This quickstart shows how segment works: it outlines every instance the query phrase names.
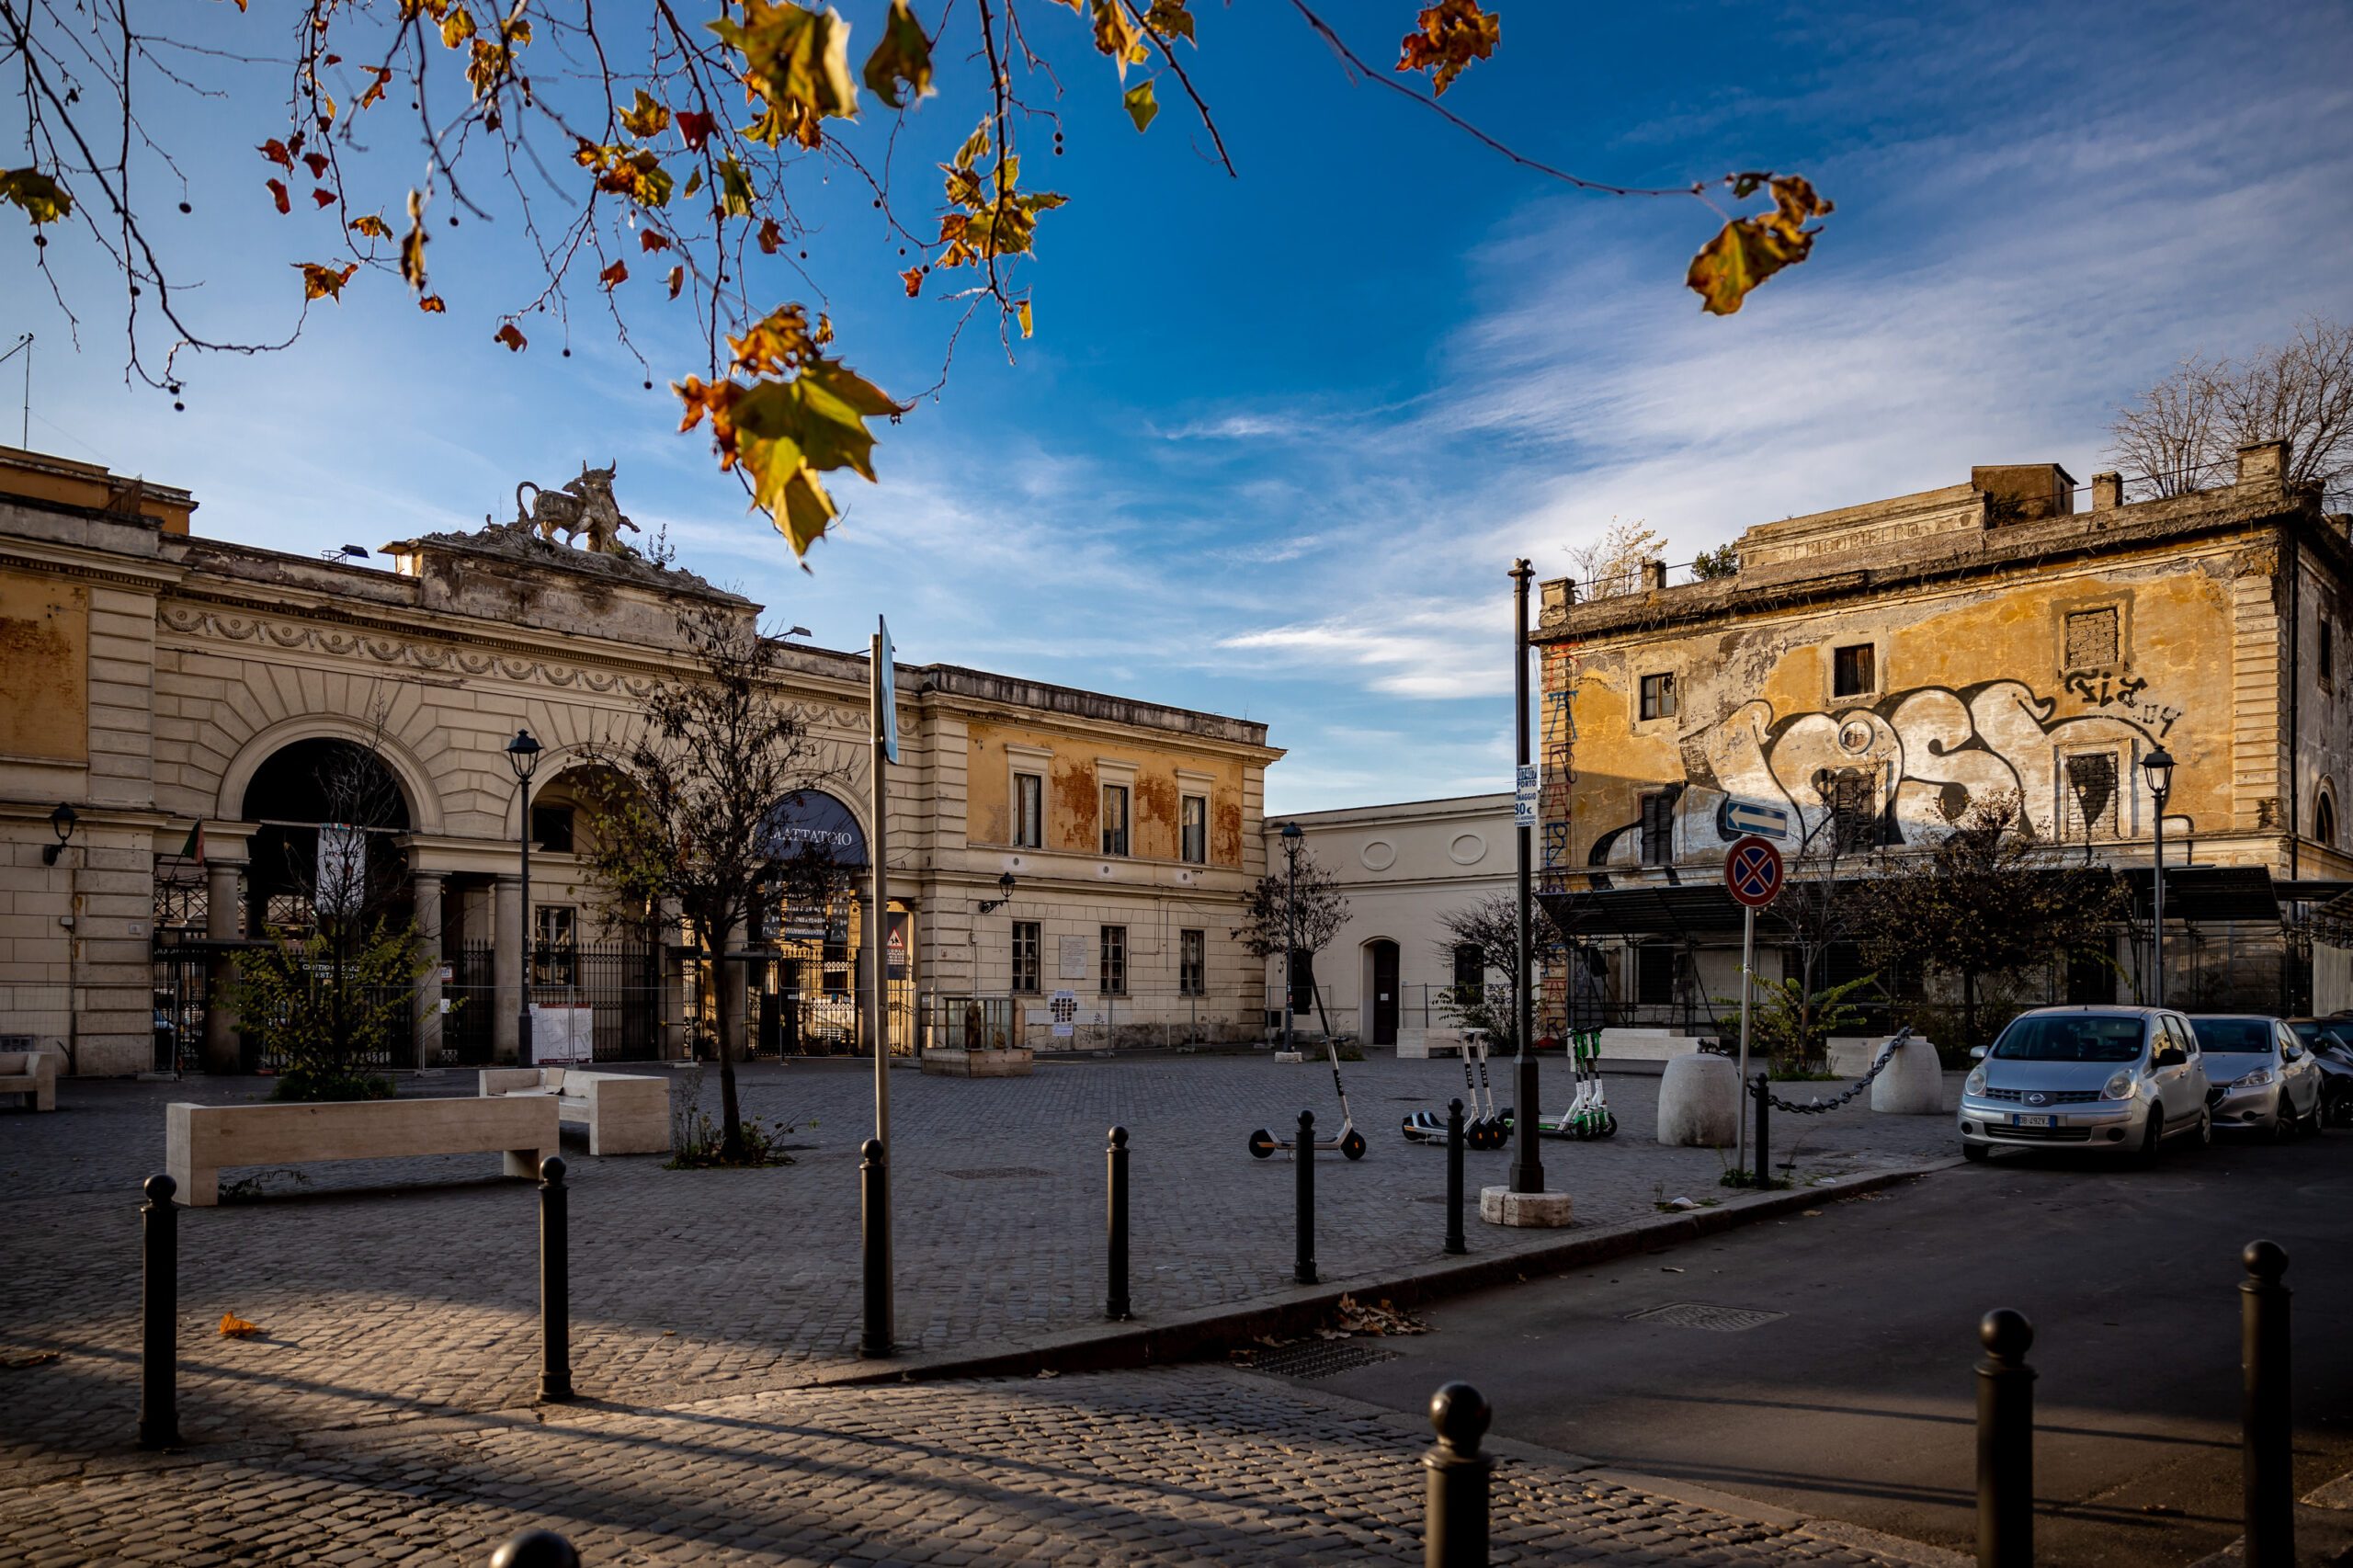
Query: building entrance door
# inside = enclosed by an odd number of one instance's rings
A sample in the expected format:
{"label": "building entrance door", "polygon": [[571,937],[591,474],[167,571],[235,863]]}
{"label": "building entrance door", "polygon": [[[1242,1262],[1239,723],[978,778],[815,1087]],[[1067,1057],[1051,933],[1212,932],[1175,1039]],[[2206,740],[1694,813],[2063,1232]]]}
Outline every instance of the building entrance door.
{"label": "building entrance door", "polygon": [[1400,949],[1394,941],[1378,940],[1369,944],[1372,974],[1371,1044],[1392,1045],[1396,1042],[1399,1013]]}

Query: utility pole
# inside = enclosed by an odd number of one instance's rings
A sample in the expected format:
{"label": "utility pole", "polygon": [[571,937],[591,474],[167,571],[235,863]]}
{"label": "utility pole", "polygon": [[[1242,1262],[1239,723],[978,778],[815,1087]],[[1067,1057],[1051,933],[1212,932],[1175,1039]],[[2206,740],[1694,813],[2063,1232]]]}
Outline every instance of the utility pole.
{"label": "utility pole", "polygon": [[1539,1141],[1539,1063],[1534,1041],[1532,886],[1535,791],[1529,786],[1532,767],[1529,673],[1529,591],[1533,574],[1529,560],[1518,559],[1509,574],[1515,583],[1515,732],[1516,735],[1515,830],[1517,862],[1517,935],[1515,966],[1515,1024],[1518,1050],[1514,1110],[1518,1147],[1509,1180],[1515,1193],[1541,1193],[1546,1189]]}

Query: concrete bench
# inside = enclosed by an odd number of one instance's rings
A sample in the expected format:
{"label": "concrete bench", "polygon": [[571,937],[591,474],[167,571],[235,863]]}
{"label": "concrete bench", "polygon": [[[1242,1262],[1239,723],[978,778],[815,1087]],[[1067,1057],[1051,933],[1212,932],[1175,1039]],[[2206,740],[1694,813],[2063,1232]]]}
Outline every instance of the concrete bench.
{"label": "concrete bench", "polygon": [[20,1096],[33,1112],[54,1112],[57,1058],[46,1051],[0,1052],[0,1095]]}
{"label": "concrete bench", "polygon": [[176,1101],[166,1106],[166,1169],[177,1185],[177,1201],[191,1208],[217,1205],[219,1171],[223,1167],[483,1152],[500,1153],[508,1176],[537,1177],[540,1161],[560,1152],[558,1111],[552,1099],[421,1098],[315,1104],[209,1106]]}
{"label": "concrete bench", "polygon": [[668,1079],[554,1067],[480,1070],[479,1096],[497,1099],[552,1099],[562,1120],[586,1124],[591,1155],[665,1153],[672,1147]]}

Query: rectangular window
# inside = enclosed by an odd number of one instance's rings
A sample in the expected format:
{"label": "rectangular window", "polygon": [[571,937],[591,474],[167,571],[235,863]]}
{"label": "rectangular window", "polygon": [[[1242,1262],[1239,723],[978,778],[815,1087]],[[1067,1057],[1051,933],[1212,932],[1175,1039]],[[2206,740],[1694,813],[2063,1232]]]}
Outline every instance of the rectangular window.
{"label": "rectangular window", "polygon": [[1015,824],[1014,842],[1017,846],[1042,847],[1042,777],[1035,774],[1016,774],[1014,778],[1015,792]]}
{"label": "rectangular window", "polygon": [[1675,947],[1652,942],[1636,948],[1637,1003],[1644,1005],[1668,1005],[1674,1002],[1680,954]]}
{"label": "rectangular window", "polygon": [[1675,677],[1670,672],[1645,676],[1641,678],[1639,714],[1643,721],[1674,717],[1677,713]]}
{"label": "rectangular window", "polygon": [[571,853],[574,849],[574,808],[567,806],[551,806],[534,805],[532,809],[532,836],[540,851],[551,853]]}
{"label": "rectangular window", "polygon": [[1486,968],[1481,948],[1474,943],[1457,943],[1451,951],[1452,994],[1457,1005],[1475,1004],[1483,998]]}
{"label": "rectangular window", "polygon": [[1119,785],[1104,785],[1102,789],[1101,828],[1102,852],[1105,856],[1129,856],[1129,788]]}
{"label": "rectangular window", "polygon": [[1017,921],[1012,923],[1012,961],[1010,989],[1017,993],[1038,993],[1041,991],[1041,928],[1040,923]]}
{"label": "rectangular window", "polygon": [[1641,862],[1646,865],[1668,864],[1673,858],[1673,811],[1675,795],[1660,792],[1644,795],[1642,799],[1641,839]]}
{"label": "rectangular window", "polygon": [[1870,694],[1876,691],[1875,648],[1873,644],[1862,644],[1834,649],[1834,696],[1844,697]]}
{"label": "rectangular window", "polygon": [[1124,994],[1127,990],[1127,928],[1122,926],[1105,926],[1100,928],[1100,944],[1099,991],[1107,994]]}
{"label": "rectangular window", "polygon": [[2062,774],[2064,832],[2079,839],[2117,836],[2119,769],[2118,756],[2112,752],[2073,755],[2064,758]]}
{"label": "rectangular window", "polygon": [[1847,768],[1819,776],[1815,785],[1831,817],[1832,846],[1837,853],[1868,849],[1880,836],[1876,768]]}
{"label": "rectangular window", "polygon": [[1203,929],[1180,930],[1179,972],[1180,994],[1197,996],[1206,994],[1206,933]]}
{"label": "rectangular window", "polygon": [[534,955],[532,981],[533,986],[568,986],[574,983],[575,911],[572,907],[540,905],[534,908],[537,944]]}
{"label": "rectangular window", "polygon": [[2069,670],[2110,667],[2120,663],[2120,608],[2110,606],[2070,614],[2064,618],[2063,665]]}
{"label": "rectangular window", "polygon": [[2333,645],[2333,624],[2325,616],[2318,620],[2317,674],[2322,686],[2333,687],[2334,672]]}
{"label": "rectangular window", "polygon": [[1208,798],[1200,796],[1185,796],[1181,803],[1181,858],[1188,864],[1207,864]]}

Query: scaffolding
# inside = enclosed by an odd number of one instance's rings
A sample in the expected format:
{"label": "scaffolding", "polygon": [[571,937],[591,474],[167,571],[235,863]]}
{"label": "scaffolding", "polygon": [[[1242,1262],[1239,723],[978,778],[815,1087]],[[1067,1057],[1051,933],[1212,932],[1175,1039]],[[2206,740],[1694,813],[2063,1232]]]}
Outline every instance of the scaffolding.
{"label": "scaffolding", "polygon": [[[1576,733],[1572,703],[1581,667],[1575,654],[1565,646],[1549,645],[1542,648],[1540,719],[1540,762],[1539,817],[1541,850],[1538,883],[1540,892],[1565,892],[1570,863],[1570,832]],[[1559,1037],[1568,1029],[1570,963],[1558,934],[1548,918],[1539,923],[1535,953],[1539,972],[1539,1034]]]}

